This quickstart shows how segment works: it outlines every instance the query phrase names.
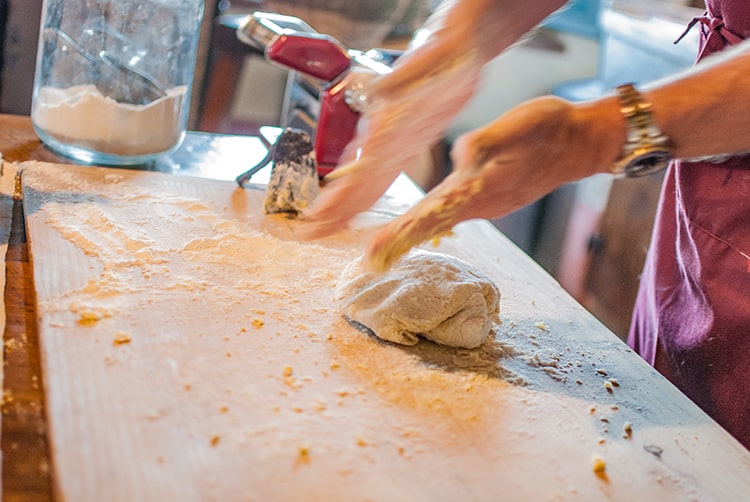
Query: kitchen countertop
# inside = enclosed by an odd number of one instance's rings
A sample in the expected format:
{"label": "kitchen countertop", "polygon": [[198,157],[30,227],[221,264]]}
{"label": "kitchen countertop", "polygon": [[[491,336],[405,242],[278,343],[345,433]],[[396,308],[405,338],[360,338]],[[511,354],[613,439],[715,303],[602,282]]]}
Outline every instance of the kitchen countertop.
{"label": "kitchen countertop", "polygon": [[[0,222],[0,226],[10,224],[10,232],[7,255],[5,259],[6,273],[5,305],[6,321],[4,338],[5,350],[4,395],[2,410],[2,494],[5,501],[53,500],[49,459],[46,437],[46,424],[32,276],[21,204],[17,201],[12,207],[12,220]],[[145,170],[224,180],[232,180],[262,158],[265,153],[263,143],[256,137],[190,132],[178,150],[152,165],[141,167]],[[0,151],[4,162],[21,162],[31,160],[65,163],[72,161],[54,153],[44,146],[33,131],[30,119],[25,116],[0,114]]]}
{"label": "kitchen countertop", "polygon": [[[290,364],[301,377],[319,363],[332,369],[300,381],[301,387],[259,371],[257,381],[247,379],[253,368],[239,365],[232,371],[246,371],[244,391],[252,392],[250,381],[282,392],[264,395],[276,408],[255,407],[240,399],[230,409],[240,410],[235,427],[261,453],[274,451],[276,461],[256,467],[290,479],[280,485],[255,486],[263,493],[294,492],[294,482],[330,497],[347,491],[376,499],[391,499],[395,493],[482,498],[527,494],[533,499],[559,500],[600,498],[605,500],[662,499],[728,500],[750,490],[750,454],[565,293],[554,280],[486,221],[458,225],[454,235],[440,240],[439,249],[468,260],[489,273],[502,290],[501,323],[496,329],[497,342],[481,354],[452,352],[424,342],[405,350],[355,335],[339,322],[333,309],[312,308],[304,319],[309,337],[271,337],[264,356],[249,354],[257,364]],[[45,318],[39,326],[31,262],[21,202],[14,202],[6,260],[4,400],[2,422],[3,500],[52,500],[59,485],[53,487],[40,340],[76,327]],[[190,133],[179,151],[145,170],[230,180],[264,155],[259,139]],[[0,149],[6,162],[37,160],[66,163],[39,143],[27,117],[0,116]],[[215,481],[194,476],[170,480],[180,486],[223,493],[238,483],[255,483],[252,457],[242,458],[249,451],[227,430],[220,447],[239,447],[233,455],[215,457],[246,473],[239,478],[217,469]],[[119,452],[85,437],[69,442],[64,433],[57,443],[66,448],[88,447],[99,453],[87,466],[62,465],[63,471],[78,472],[75,487],[106,494],[110,481],[97,462]],[[96,382],[97,394],[64,393],[73,410],[87,409],[86,415],[57,416],[59,427],[95,426],[100,415],[109,427],[119,419]],[[308,425],[318,432],[310,457],[287,473],[289,459],[279,446],[305,435]],[[274,421],[303,428],[287,430],[269,444],[245,417],[270,413]],[[129,492],[162,486],[154,479],[141,479],[135,464],[111,479]],[[226,373],[229,362],[215,350],[201,355],[223,361],[205,360],[203,379],[205,386]],[[339,393],[328,410],[297,410],[299,399],[316,397],[316,392]],[[387,209],[397,213],[420,196],[417,189],[391,192]],[[168,453],[210,451],[212,458],[220,453],[200,434]],[[160,412],[146,420],[147,430],[167,426],[184,414]],[[231,418],[224,409],[217,417],[186,396],[173,396],[208,420]],[[75,355],[67,346],[41,348],[47,359]],[[67,276],[48,264],[36,286]],[[128,349],[140,365],[150,358],[135,341]],[[157,458],[160,466],[178,469],[187,467],[170,456]],[[100,375],[103,383],[129,367],[116,365]],[[211,183],[217,201],[223,200],[230,185]],[[257,206],[259,192],[247,192],[240,197]],[[238,342],[232,361],[251,347],[249,338],[244,346]],[[202,342],[207,349],[221,347],[221,341],[209,337]],[[165,183],[164,176],[140,181],[127,175],[136,183]],[[40,213],[31,213],[37,229],[46,225]],[[54,380],[48,387],[66,388],[65,381]],[[96,177],[95,172],[78,173],[81,180]],[[352,386],[345,394],[331,382]],[[469,364],[476,355],[481,359],[479,370]],[[43,170],[37,169],[37,183],[44,182]],[[341,467],[339,454],[352,461]],[[433,423],[422,432],[415,425]],[[402,447],[391,449],[396,437]],[[168,390],[169,380],[157,384]],[[68,405],[57,400],[58,411]],[[453,401],[465,403],[452,410]],[[328,360],[335,353],[335,366]]]}
{"label": "kitchen countertop", "polygon": [[[0,221],[0,226],[9,224],[9,239],[5,261],[6,276],[5,303],[6,324],[4,334],[5,353],[4,390],[2,406],[2,484],[0,490],[4,501],[20,501],[53,500],[43,389],[32,273],[21,202],[4,201],[11,217],[10,221]],[[266,152],[265,142],[256,137],[188,131],[184,141],[176,151],[152,164],[134,169],[218,180],[232,180],[262,159]],[[37,137],[27,116],[0,114],[0,153],[4,162],[12,163],[32,160],[59,163],[71,163],[72,161],[49,150]],[[417,187],[403,180],[390,190],[404,203],[412,203],[422,194]],[[263,170],[253,176],[252,181],[259,183],[267,182],[269,171]],[[279,129],[269,127],[261,130],[268,140],[273,140]]]}

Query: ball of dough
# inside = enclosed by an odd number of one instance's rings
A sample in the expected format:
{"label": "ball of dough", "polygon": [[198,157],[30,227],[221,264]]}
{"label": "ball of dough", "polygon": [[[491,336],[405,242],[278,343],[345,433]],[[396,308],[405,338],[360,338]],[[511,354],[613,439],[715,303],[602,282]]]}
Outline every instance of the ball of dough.
{"label": "ball of dough", "polygon": [[345,317],[368,328],[379,338],[400,344],[415,345],[419,336],[450,347],[476,348],[488,337],[494,322],[498,322],[500,292],[490,278],[471,265],[448,255],[423,251],[415,251],[405,256],[384,274],[362,272],[360,257],[346,267],[335,290],[336,300]]}

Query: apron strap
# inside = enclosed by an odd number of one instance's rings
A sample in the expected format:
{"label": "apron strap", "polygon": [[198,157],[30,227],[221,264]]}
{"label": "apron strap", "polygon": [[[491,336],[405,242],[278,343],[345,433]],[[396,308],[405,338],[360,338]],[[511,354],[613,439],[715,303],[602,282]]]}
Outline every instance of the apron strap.
{"label": "apron strap", "polygon": [[704,43],[699,54],[697,59],[700,60],[703,56],[704,49],[711,46],[714,51],[719,47],[724,47],[728,45],[736,45],[743,41],[742,37],[736,34],[727,28],[722,17],[714,16],[708,11],[704,11],[704,15],[693,17],[682,34],[675,40],[675,44],[679,43],[696,24],[700,24],[702,28],[701,32],[704,38]]}

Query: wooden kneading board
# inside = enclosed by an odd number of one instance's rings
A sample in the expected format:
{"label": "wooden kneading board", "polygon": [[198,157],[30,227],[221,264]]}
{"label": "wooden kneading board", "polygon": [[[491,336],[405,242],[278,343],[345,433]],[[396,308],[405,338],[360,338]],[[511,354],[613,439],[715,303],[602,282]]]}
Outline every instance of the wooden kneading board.
{"label": "wooden kneading board", "polygon": [[240,188],[230,183],[135,171],[28,163],[21,165],[26,223],[34,272],[55,488],[58,499],[74,501],[223,500],[389,501],[484,500],[728,500],[750,492],[750,454],[566,295],[555,282],[487,222],[467,222],[437,245],[437,250],[460,257],[485,271],[501,289],[501,320],[491,341],[476,350],[451,350],[423,341],[411,348],[384,343],[356,330],[343,321],[333,302],[333,288],[346,263],[358,256],[373,227],[391,218],[397,202],[384,197],[375,209],[359,218],[353,231],[311,244],[295,240],[296,221],[261,215],[263,187]]}

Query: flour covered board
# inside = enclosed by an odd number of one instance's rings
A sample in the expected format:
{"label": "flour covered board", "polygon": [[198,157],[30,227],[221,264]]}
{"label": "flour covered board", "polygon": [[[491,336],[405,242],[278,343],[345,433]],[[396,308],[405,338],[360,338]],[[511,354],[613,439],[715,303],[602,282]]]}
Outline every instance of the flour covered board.
{"label": "flour covered board", "polygon": [[502,291],[500,319],[487,341],[475,349],[451,349],[423,340],[410,347],[386,343],[348,325],[334,303],[334,289],[344,268],[359,256],[372,228],[392,217],[401,201],[386,196],[349,231],[319,242],[299,242],[294,235],[301,222],[263,213],[263,188],[146,172],[30,163],[21,165],[26,223],[36,291],[53,475],[61,501],[194,500],[622,500],[719,499],[749,492],[748,453],[579,307],[554,281],[485,221],[465,224],[429,250],[453,255],[481,269]]}

